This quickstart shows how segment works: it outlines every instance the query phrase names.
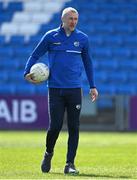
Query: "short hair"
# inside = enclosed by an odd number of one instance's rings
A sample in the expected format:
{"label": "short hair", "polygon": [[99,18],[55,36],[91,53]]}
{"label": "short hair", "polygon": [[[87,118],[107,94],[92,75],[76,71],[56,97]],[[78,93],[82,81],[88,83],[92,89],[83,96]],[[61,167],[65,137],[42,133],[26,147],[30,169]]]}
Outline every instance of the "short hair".
{"label": "short hair", "polygon": [[70,7],[65,8],[62,12],[62,17],[61,15],[62,19],[68,12],[73,12],[77,14],[78,15],[79,15],[78,11],[74,8]]}

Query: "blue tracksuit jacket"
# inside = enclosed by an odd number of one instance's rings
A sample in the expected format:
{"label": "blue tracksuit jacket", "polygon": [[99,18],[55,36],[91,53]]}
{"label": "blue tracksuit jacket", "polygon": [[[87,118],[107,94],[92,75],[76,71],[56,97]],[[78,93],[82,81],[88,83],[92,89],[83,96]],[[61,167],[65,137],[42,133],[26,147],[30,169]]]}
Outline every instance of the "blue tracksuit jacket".
{"label": "blue tracksuit jacket", "polygon": [[24,76],[28,73],[29,73],[31,66],[37,62],[37,60],[47,52],[48,52],[48,58],[50,71],[50,75],[48,81],[48,87],[55,88],[77,88],[81,87],[81,83],[82,65],[83,63],[86,72],[90,87],[91,88],[95,87],[93,73],[93,67],[91,59],[89,53],[89,47],[88,36],[82,32],[77,29],[74,30],[69,37],[66,34],[63,28],[60,25],[60,27],[47,32],[43,37],[37,46],[32,53],[27,62],[25,67]]}

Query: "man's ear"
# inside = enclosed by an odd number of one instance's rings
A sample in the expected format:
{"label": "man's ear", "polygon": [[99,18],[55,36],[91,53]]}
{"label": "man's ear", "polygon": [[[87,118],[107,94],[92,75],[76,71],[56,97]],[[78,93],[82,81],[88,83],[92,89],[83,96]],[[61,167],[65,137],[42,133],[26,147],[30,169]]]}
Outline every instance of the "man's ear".
{"label": "man's ear", "polygon": [[64,17],[61,17],[61,21],[64,22]]}

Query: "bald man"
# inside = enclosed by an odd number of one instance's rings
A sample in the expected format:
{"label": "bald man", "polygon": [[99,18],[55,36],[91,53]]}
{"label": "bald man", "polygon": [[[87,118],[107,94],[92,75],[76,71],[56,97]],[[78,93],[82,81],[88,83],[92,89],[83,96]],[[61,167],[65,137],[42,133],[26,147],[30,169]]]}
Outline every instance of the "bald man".
{"label": "bald man", "polygon": [[89,83],[89,92],[92,102],[96,100],[98,93],[94,82],[94,78],[92,62],[89,53],[89,49],[88,36],[84,33],[76,29],[79,14],[78,14],[77,10],[71,7],[68,7],[63,10],[61,18],[62,23],[58,28],[48,31],[43,37],[37,46],[32,53],[27,62],[25,68],[24,75],[27,80],[32,83],[37,83],[33,78],[33,74],[30,73],[30,69],[32,65],[36,63],[37,60],[47,52],[48,56],[50,75],[48,81],[48,87],[49,91],[48,96],[49,100],[48,104],[49,112],[50,123],[46,139],[46,148],[43,161],[42,160],[41,168],[42,172],[47,173],[51,170],[51,162],[54,152],[54,148],[62,126],[65,111],[67,112],[68,138],[68,144],[66,160],[66,164],[64,170],[64,174],[77,174],[80,172],[76,169],[74,161],[76,156],[79,138],[79,120],[81,108],[82,100],[82,81],[81,77],[82,71],[82,66],[84,66]]}

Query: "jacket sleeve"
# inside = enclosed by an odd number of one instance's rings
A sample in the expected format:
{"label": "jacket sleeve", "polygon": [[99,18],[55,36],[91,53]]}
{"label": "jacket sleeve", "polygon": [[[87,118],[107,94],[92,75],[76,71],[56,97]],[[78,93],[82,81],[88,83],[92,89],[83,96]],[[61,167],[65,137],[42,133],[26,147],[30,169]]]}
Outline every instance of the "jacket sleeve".
{"label": "jacket sleeve", "polygon": [[82,54],[81,54],[83,62],[87,77],[89,82],[90,88],[94,88],[96,87],[95,85],[94,78],[93,65],[89,52],[89,43],[88,36],[85,41],[84,46],[82,50]]}
{"label": "jacket sleeve", "polygon": [[48,48],[48,36],[49,35],[45,34],[40,41],[36,47],[33,51],[29,58],[28,58],[25,68],[24,72],[24,76],[30,72],[30,69],[32,66],[33,65],[37,62],[40,57],[41,57],[47,52]]}

